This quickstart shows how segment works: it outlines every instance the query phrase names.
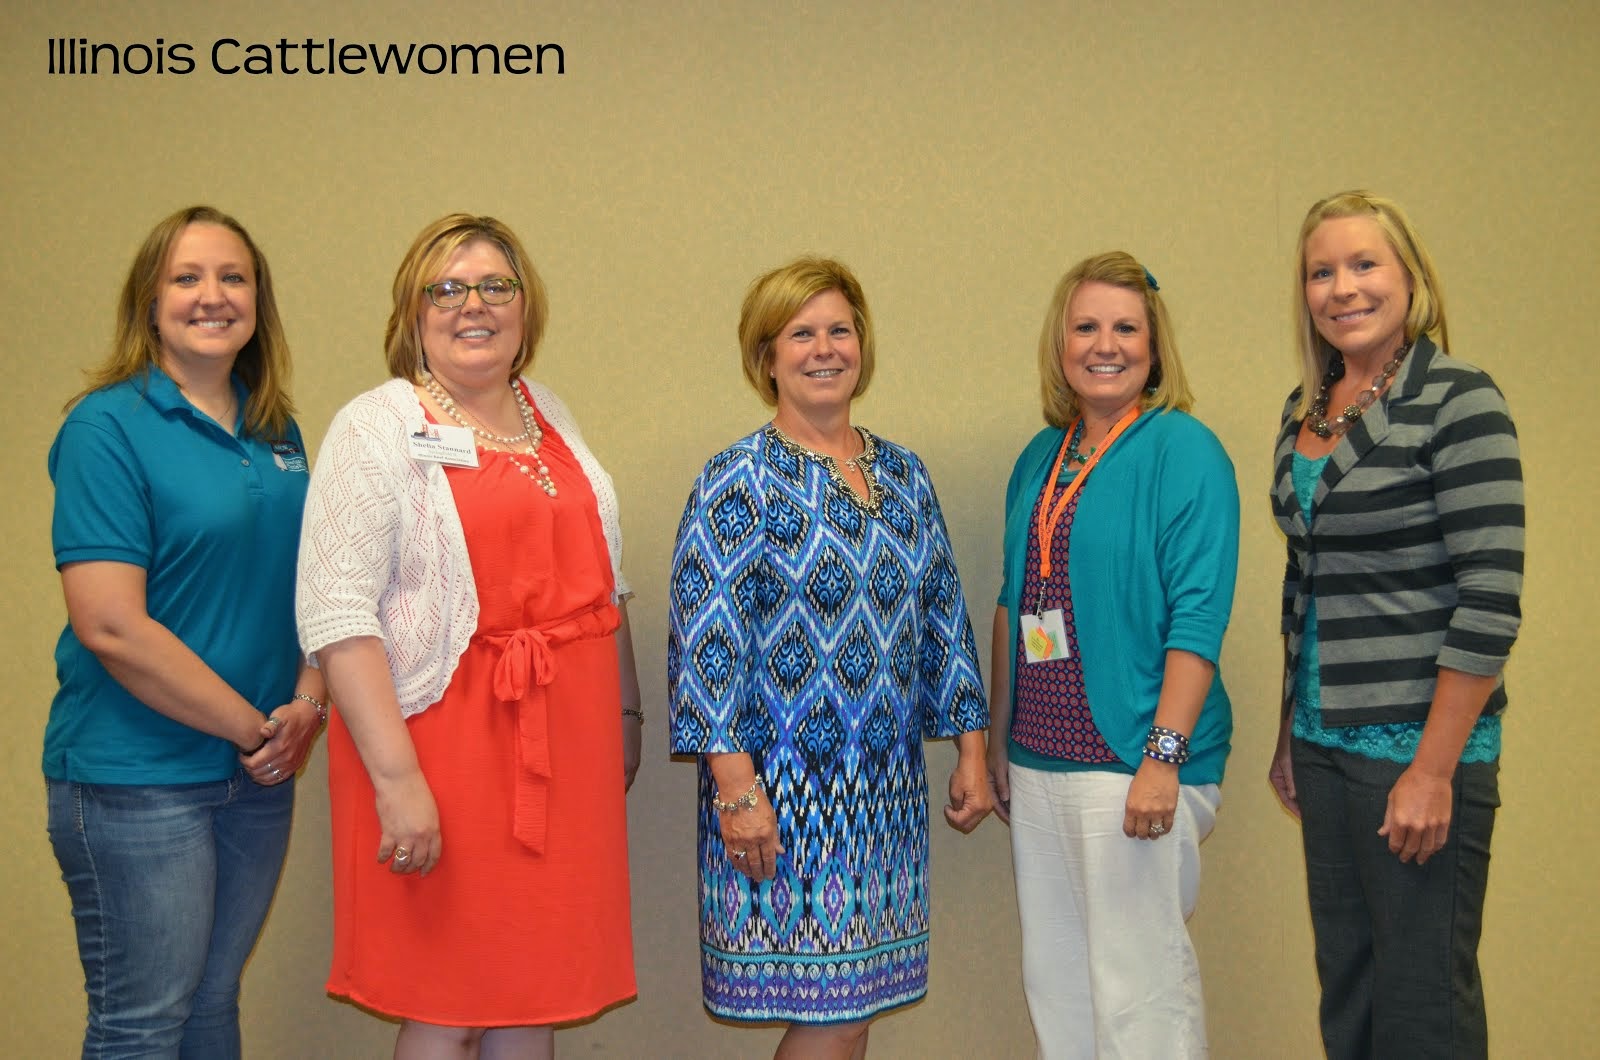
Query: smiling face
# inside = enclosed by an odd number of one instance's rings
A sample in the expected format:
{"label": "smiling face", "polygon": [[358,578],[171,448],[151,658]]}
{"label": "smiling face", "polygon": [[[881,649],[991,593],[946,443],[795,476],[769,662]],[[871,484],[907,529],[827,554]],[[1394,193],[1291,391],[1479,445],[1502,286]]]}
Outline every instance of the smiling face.
{"label": "smiling face", "polygon": [[1412,278],[1377,222],[1365,216],[1327,218],[1306,238],[1304,270],[1306,303],[1316,332],[1348,358],[1376,365],[1387,361],[1404,341],[1404,330],[1413,287]]}
{"label": "smiling face", "polygon": [[1150,329],[1143,296],[1133,290],[1100,282],[1085,282],[1072,295],[1067,308],[1061,366],[1068,385],[1076,393],[1085,415],[1098,419],[1114,419],[1138,402],[1149,377],[1151,361]]}
{"label": "smiling face", "polygon": [[[500,305],[486,305],[476,290],[470,292],[464,305],[451,309],[441,309],[427,299],[423,299],[420,326],[422,347],[428,369],[450,389],[480,388],[493,384],[505,384],[523,341],[524,292],[520,291],[510,302]],[[479,239],[463,244],[426,283],[454,280],[466,284],[478,284],[487,279],[515,278],[515,273],[501,248],[490,240]]]}
{"label": "smiling face", "polygon": [[851,304],[841,291],[832,288],[812,296],[782,328],[772,342],[771,374],[776,388],[779,413],[833,413],[848,405],[856,390],[860,374],[861,357],[860,338]]}
{"label": "smiling face", "polygon": [[161,365],[167,373],[181,380],[210,364],[225,363],[230,369],[236,356],[254,334],[256,325],[256,276],[250,251],[238,234],[221,225],[194,223],[185,227],[173,244],[158,285],[153,315],[159,339]]}

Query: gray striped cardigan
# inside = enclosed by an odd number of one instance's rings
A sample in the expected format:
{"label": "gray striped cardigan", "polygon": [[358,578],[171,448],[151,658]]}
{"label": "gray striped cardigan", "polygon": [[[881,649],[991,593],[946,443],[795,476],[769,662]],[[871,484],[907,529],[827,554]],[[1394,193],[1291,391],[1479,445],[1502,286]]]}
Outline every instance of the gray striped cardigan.
{"label": "gray striped cardigan", "polygon": [[[1373,404],[1334,449],[1315,490],[1312,525],[1307,527],[1293,482],[1292,461],[1300,421],[1292,418],[1299,390],[1287,402],[1278,439],[1272,506],[1277,522],[1289,541],[1281,620],[1287,648],[1283,711],[1293,709],[1293,689],[1308,598],[1316,598],[1323,718],[1326,726],[1423,721],[1427,716],[1439,667],[1482,676],[1499,675],[1518,632],[1524,549],[1524,497],[1517,437],[1505,400],[1487,374],[1447,355],[1422,336],[1385,396]],[[1502,678],[1487,702],[1485,714],[1501,711],[1507,702]]]}

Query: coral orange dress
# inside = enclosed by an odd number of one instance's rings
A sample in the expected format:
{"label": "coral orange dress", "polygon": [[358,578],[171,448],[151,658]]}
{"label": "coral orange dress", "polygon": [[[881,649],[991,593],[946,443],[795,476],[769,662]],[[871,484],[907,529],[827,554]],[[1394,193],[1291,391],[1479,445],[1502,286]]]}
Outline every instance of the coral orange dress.
{"label": "coral orange dress", "polygon": [[330,722],[328,745],[332,823],[335,931],[328,992],[387,1015],[451,1026],[539,1025],[583,1019],[634,995],[618,666],[614,632],[618,624],[609,556],[590,483],[566,445],[542,418],[542,454],[559,493],[551,499],[503,453],[480,451],[480,469],[446,469],[465,535],[480,607],[479,625],[442,700],[406,721],[440,814],[442,857],[429,876],[397,875],[376,860],[380,834],[370,779],[336,710]]}

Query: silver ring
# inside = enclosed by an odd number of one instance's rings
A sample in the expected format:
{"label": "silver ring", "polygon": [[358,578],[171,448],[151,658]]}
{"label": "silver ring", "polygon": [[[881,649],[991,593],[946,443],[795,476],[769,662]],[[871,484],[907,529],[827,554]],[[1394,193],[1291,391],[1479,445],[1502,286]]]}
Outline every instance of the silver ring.
{"label": "silver ring", "polygon": [[393,860],[397,863],[404,863],[409,861],[412,853],[406,848],[402,846],[397,846],[394,851]]}
{"label": "silver ring", "polygon": [[270,774],[274,777],[277,777],[281,775],[280,769],[274,764],[269,763]]}
{"label": "silver ring", "polygon": [[746,858],[748,852],[744,850],[732,852],[731,857],[735,860],[742,860]]}
{"label": "silver ring", "polygon": [[1148,829],[1151,836],[1158,837],[1166,833],[1166,828],[1159,822],[1153,822]]}

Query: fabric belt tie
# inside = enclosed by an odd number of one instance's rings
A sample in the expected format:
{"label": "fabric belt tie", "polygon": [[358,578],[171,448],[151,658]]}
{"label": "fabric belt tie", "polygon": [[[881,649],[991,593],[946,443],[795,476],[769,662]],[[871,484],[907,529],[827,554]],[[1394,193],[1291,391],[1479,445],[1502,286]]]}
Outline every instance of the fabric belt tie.
{"label": "fabric belt tie", "polygon": [[521,628],[507,633],[481,633],[478,639],[501,652],[492,675],[492,693],[503,702],[517,704],[517,761],[513,815],[513,833],[516,839],[537,855],[544,853],[547,818],[548,784],[552,775],[548,729],[549,707],[546,688],[558,674],[556,650],[573,642],[609,636],[619,625],[618,611],[609,603],[547,625]]}

